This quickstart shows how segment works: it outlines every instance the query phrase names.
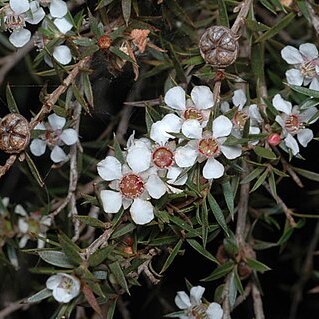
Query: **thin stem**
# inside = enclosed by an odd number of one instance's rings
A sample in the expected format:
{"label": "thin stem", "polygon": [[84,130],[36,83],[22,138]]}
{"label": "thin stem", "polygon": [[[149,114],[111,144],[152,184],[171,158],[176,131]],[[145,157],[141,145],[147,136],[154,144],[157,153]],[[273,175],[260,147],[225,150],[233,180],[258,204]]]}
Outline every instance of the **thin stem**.
{"label": "thin stem", "polygon": [[241,8],[239,13],[236,18],[235,23],[234,21],[232,28],[231,26],[231,31],[235,34],[237,34],[244,20],[247,16],[252,2],[252,0],[246,0],[241,4]]}
{"label": "thin stem", "polygon": [[263,309],[263,305],[260,291],[259,290],[259,289],[255,283],[253,283],[252,286],[253,308],[254,306],[255,319],[265,319],[265,317]]}

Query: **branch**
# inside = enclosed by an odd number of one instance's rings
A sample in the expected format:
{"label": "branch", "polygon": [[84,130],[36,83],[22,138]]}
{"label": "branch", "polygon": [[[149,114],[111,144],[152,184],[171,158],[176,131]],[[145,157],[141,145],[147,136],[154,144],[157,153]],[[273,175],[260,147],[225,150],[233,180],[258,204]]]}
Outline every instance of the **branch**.
{"label": "branch", "polygon": [[240,4],[241,8],[239,13],[236,18],[235,23],[234,21],[232,28],[231,26],[231,31],[235,34],[237,34],[240,28],[248,14],[252,1],[253,0],[246,0]]}
{"label": "branch", "polygon": [[9,317],[8,316],[12,313],[21,309],[23,310],[27,310],[30,306],[32,304],[26,304],[24,303],[26,299],[27,298],[24,298],[15,302],[10,303],[10,304],[0,311],[0,319],[4,319]]}
{"label": "branch", "polygon": [[265,319],[265,317],[263,309],[263,305],[260,291],[259,290],[259,289],[255,283],[253,283],[252,286],[253,308],[254,306],[255,319]]}

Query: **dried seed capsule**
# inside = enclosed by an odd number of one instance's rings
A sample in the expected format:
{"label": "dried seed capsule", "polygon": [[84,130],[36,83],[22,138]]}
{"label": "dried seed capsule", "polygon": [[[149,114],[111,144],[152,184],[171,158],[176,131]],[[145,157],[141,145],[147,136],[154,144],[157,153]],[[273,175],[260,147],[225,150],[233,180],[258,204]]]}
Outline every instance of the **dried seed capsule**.
{"label": "dried seed capsule", "polygon": [[30,139],[30,131],[29,127],[28,122],[22,115],[14,113],[10,113],[3,118],[0,123],[0,149],[7,153],[19,153],[25,149],[29,143]]}
{"label": "dried seed capsule", "polygon": [[205,61],[212,66],[220,68],[224,68],[234,63],[237,57],[239,48],[238,41],[236,36],[229,28],[222,26],[212,26],[205,31],[200,40],[199,44],[200,52]]}

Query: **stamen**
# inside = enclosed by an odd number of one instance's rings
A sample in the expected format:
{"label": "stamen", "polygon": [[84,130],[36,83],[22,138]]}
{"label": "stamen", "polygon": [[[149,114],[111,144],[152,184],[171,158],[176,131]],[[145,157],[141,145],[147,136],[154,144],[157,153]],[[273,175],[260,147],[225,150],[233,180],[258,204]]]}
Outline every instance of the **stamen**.
{"label": "stamen", "polygon": [[136,174],[132,173],[131,173],[122,177],[122,178],[119,185],[120,191],[123,196],[130,199],[134,199],[138,197],[143,193],[144,189],[144,182],[141,177]]}
{"label": "stamen", "polygon": [[173,165],[174,161],[174,154],[169,148],[165,147],[159,147],[153,152],[152,156],[154,164],[159,168],[164,169],[162,168],[167,168]]}
{"label": "stamen", "polygon": [[219,155],[220,153],[220,148],[218,143],[215,138],[210,137],[208,138],[204,138],[199,141],[198,147],[198,151],[202,154],[208,158],[215,157]]}

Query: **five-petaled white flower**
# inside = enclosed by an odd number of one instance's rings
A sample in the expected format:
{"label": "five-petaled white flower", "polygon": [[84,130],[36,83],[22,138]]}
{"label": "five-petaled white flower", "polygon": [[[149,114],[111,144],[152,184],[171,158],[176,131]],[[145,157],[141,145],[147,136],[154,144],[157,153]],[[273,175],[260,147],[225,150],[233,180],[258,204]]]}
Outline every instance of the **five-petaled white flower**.
{"label": "five-petaled white flower", "polygon": [[296,139],[292,136],[297,135],[297,139],[302,146],[306,147],[313,138],[313,133],[311,129],[305,127],[306,124],[311,124],[315,122],[318,118],[313,119],[318,111],[315,107],[310,107],[304,110],[299,110],[298,106],[291,107],[293,106],[290,102],[283,99],[280,94],[276,94],[273,99],[272,102],[275,108],[283,114],[276,116],[276,121],[282,128],[282,133],[284,138],[284,142],[287,147],[291,150],[293,155],[297,155],[299,152],[299,147]]}
{"label": "five-petaled white flower", "polygon": [[[40,212],[32,212],[29,215],[21,205],[16,205],[14,212],[20,216],[18,220],[18,227],[20,234],[21,238],[19,242],[19,247],[23,249],[26,245],[28,240],[32,238],[32,234],[40,235],[42,238],[46,238],[46,233],[51,225],[52,219],[48,216],[42,216]],[[38,238],[38,248],[43,248],[45,245],[45,240]]]}
{"label": "five-petaled white flower", "polygon": [[80,291],[81,284],[79,279],[71,275],[63,273],[58,273],[60,274],[50,276],[46,282],[46,287],[51,290],[52,290],[52,294],[55,300],[62,303],[67,303],[79,295]]}
{"label": "five-petaled white flower", "polygon": [[48,123],[41,123],[36,126],[34,130],[44,131],[43,134],[40,133],[39,137],[33,140],[30,145],[30,149],[33,155],[40,156],[44,154],[47,146],[52,149],[50,157],[53,162],[57,163],[61,162],[66,161],[68,157],[60,146],[64,144],[69,146],[75,144],[78,140],[78,135],[75,129],[69,128],[63,129],[66,123],[66,119],[55,114],[51,114],[48,118]]}
{"label": "five-petaled white flower", "polygon": [[205,288],[201,286],[193,286],[190,291],[190,296],[187,295],[185,291],[181,291],[177,292],[175,299],[176,304],[179,309],[184,310],[184,314],[179,316],[180,319],[195,319],[199,318],[212,319],[221,319],[223,315],[223,309],[219,304],[214,302],[207,305],[203,303],[201,299],[205,290]]}
{"label": "five-petaled white flower", "polygon": [[203,131],[203,130],[200,124],[197,120],[190,120],[186,122],[187,124],[182,129],[183,134],[188,138],[193,140],[189,141],[185,146],[178,147],[175,153],[175,161],[178,166],[184,168],[193,166],[196,161],[201,162],[207,160],[203,169],[203,176],[207,179],[213,179],[220,178],[224,173],[224,165],[215,159],[222,153],[227,159],[235,159],[241,155],[241,147],[223,145],[227,138],[231,133],[233,126],[231,121],[225,115],[221,115],[213,121],[212,131]]}
{"label": "five-petaled white flower", "polygon": [[294,65],[294,68],[286,71],[286,75],[288,83],[299,86],[304,85],[306,86],[310,84],[309,88],[315,90],[319,90],[319,66],[318,51],[315,45],[310,43],[306,43],[299,46],[299,50],[291,46],[287,46],[282,49],[281,54],[282,58],[289,64]]}
{"label": "five-petaled white flower", "polygon": [[[141,225],[148,223],[154,219],[154,206],[149,202],[150,198],[158,199],[164,195],[167,189],[165,184],[153,169],[150,170],[151,154],[147,157],[141,156],[135,148],[133,152],[128,152],[126,160],[127,164],[122,165],[118,159],[112,156],[108,156],[103,160],[98,163],[97,168],[99,174],[104,180],[112,182],[108,185],[112,190],[102,190],[100,194],[103,208],[106,213],[116,213],[120,210],[122,206],[126,209],[130,207],[131,216],[134,222]],[[140,145],[141,149],[144,146]]]}
{"label": "five-petaled white flower", "polygon": [[214,101],[213,94],[208,86],[196,86],[192,89],[191,94],[191,99],[186,99],[186,93],[182,87],[177,86],[168,90],[165,95],[164,100],[167,105],[171,108],[178,111],[182,119],[186,122],[189,120],[197,119],[200,122],[202,127],[205,127],[209,118],[210,113],[211,109],[214,105]]}

